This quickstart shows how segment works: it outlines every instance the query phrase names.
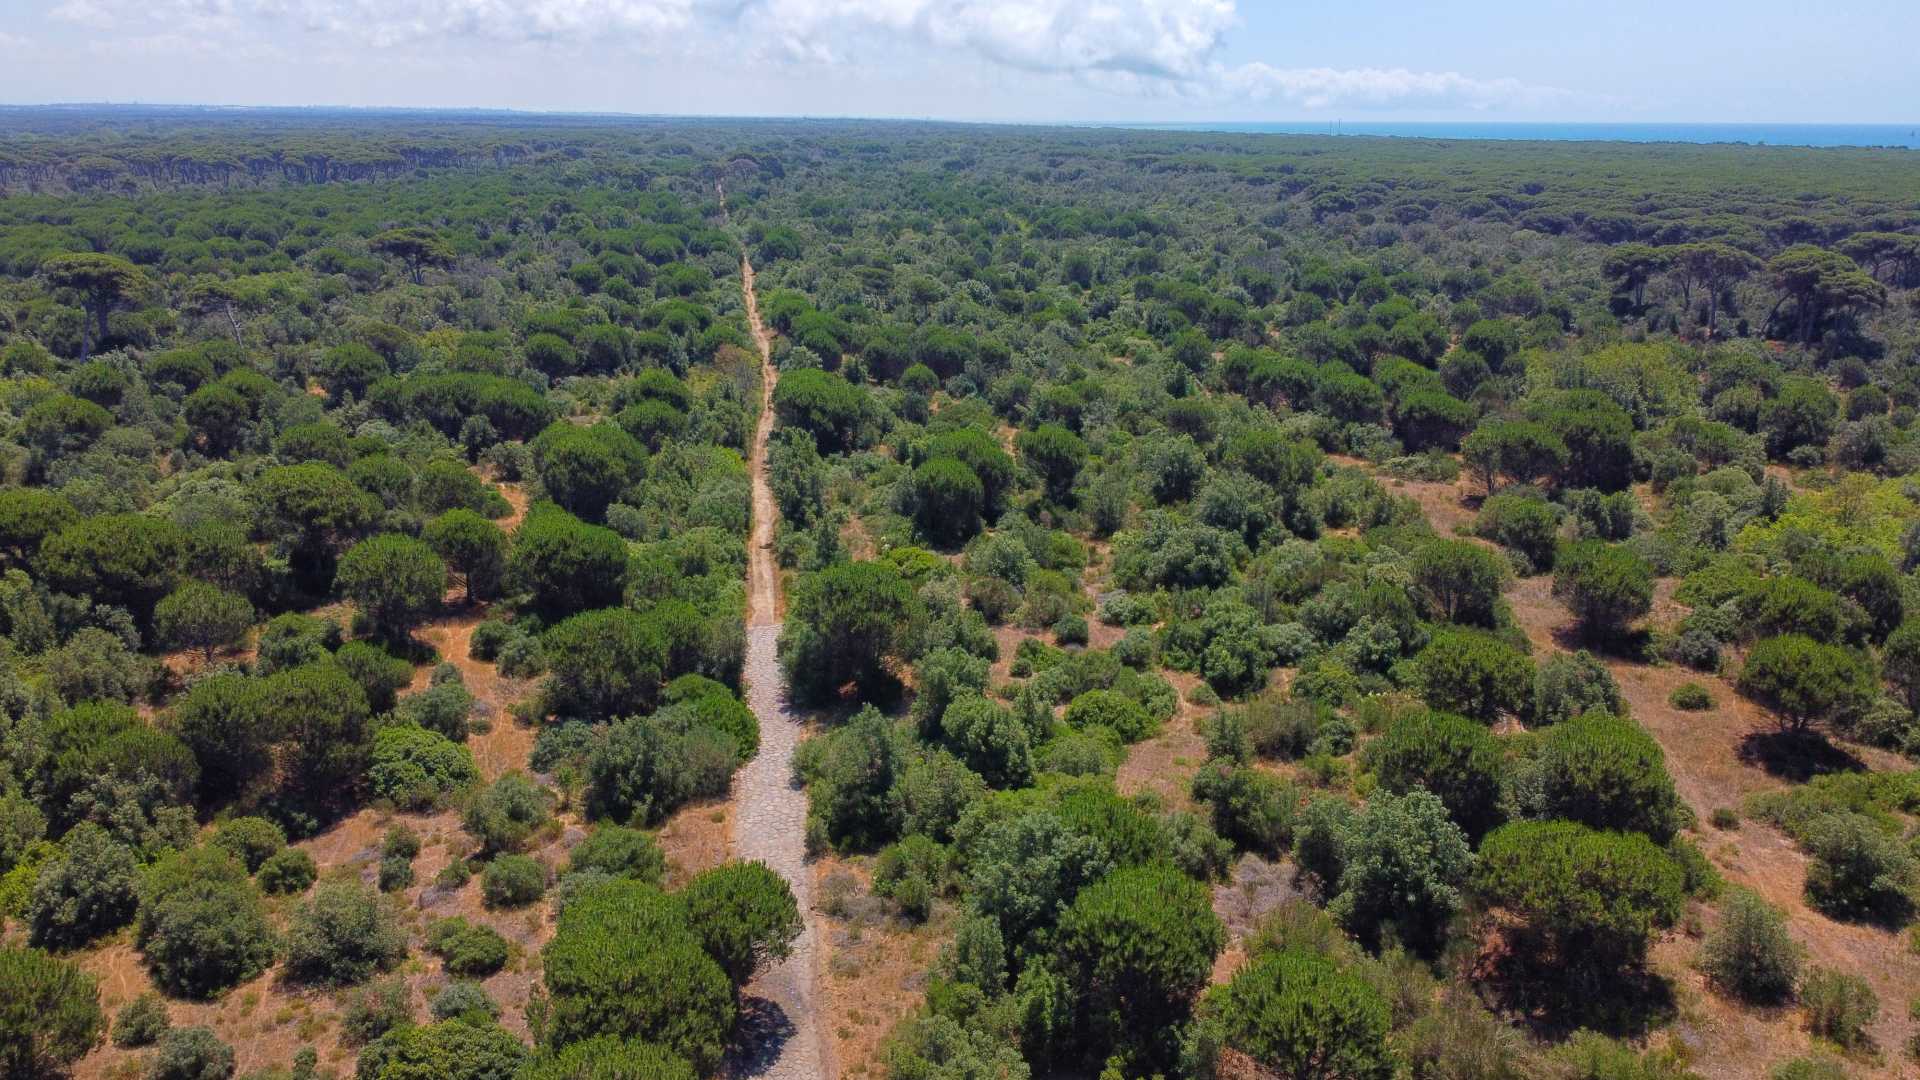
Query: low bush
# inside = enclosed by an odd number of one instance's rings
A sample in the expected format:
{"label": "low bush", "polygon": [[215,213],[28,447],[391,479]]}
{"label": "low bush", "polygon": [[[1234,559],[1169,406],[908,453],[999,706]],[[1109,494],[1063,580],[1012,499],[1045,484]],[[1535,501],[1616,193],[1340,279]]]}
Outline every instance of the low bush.
{"label": "low bush", "polygon": [[1868,1028],[1877,1016],[1880,1007],[1877,995],[1866,981],[1857,975],[1832,969],[1815,967],[1807,972],[1801,991],[1801,1001],[1806,1012],[1809,1031],[1849,1050],[1865,1048],[1870,1042]]}
{"label": "low bush", "polygon": [[505,908],[521,907],[539,900],[545,893],[547,882],[547,868],[535,858],[523,855],[502,855],[490,862],[481,873],[481,892],[488,907]]}
{"label": "low bush", "polygon": [[491,927],[470,923],[460,916],[437,921],[427,930],[426,943],[427,950],[441,958],[448,974],[464,978],[482,978],[496,973],[505,966],[510,952],[507,940]]}

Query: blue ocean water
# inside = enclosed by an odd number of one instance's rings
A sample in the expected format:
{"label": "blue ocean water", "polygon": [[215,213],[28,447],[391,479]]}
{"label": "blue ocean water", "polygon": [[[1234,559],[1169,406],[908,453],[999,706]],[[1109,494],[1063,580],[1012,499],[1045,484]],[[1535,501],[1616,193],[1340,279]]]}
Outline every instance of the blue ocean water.
{"label": "blue ocean water", "polygon": [[1281,122],[1218,122],[1142,123],[1107,125],[1133,128],[1216,132],[1376,136],[1437,139],[1463,139],[1717,143],[1817,147],[1896,147],[1920,150],[1920,122],[1907,124],[1622,123],[1486,122],[1403,122],[1285,121]]}

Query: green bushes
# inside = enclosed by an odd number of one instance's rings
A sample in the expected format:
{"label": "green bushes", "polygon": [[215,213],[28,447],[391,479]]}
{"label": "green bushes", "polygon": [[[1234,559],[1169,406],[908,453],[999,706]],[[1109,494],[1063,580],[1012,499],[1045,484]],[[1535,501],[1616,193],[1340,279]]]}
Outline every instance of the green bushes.
{"label": "green bushes", "polygon": [[1108,690],[1092,690],[1075,697],[1066,710],[1065,717],[1067,723],[1078,730],[1098,726],[1114,731],[1126,743],[1138,742],[1153,735],[1159,726],[1137,703],[1116,692]]}
{"label": "green bushes", "polygon": [[266,861],[286,848],[286,836],[278,825],[261,817],[240,817],[221,823],[210,841],[212,846],[226,852],[243,865],[249,874],[257,872]]}
{"label": "green bushes", "polygon": [[137,1048],[153,1045],[168,1030],[170,1023],[164,1000],[155,992],[147,991],[135,998],[120,1010],[113,1022],[112,1041],[115,1046],[123,1048]]}
{"label": "green bushes", "polygon": [[406,941],[389,908],[377,894],[354,882],[331,881],[321,884],[310,899],[296,910],[288,928],[285,956],[289,974],[300,981],[337,985],[359,983],[397,964],[406,954]]}
{"label": "green bushes", "polygon": [[1675,688],[1669,696],[1669,703],[1672,707],[1685,711],[1704,711],[1712,709],[1715,705],[1715,699],[1707,687],[1695,682],[1686,682]]}
{"label": "green bushes", "polygon": [[147,871],[141,882],[141,904],[135,939],[158,986],[178,996],[207,998],[264,972],[276,954],[276,939],[254,886],[247,880],[244,867],[223,851],[209,846],[166,857]]}
{"label": "green bushes", "polygon": [[439,805],[451,795],[477,781],[479,774],[470,750],[436,732],[411,724],[399,724],[383,728],[375,735],[367,783],[376,796],[387,799],[403,810],[419,810]]}
{"label": "green bushes", "polygon": [[1535,672],[1526,655],[1490,634],[1464,629],[1437,630],[1429,644],[1414,660],[1415,674],[1425,700],[1434,710],[1459,714],[1490,722],[1507,713],[1523,714],[1531,704]]}
{"label": "green bushes", "polygon": [[1231,1047],[1279,1076],[1328,1075],[1364,1080],[1386,1080],[1395,1075],[1396,1056],[1389,1041],[1392,1015],[1388,1002],[1364,979],[1323,956],[1281,950],[1258,957],[1225,985],[1209,992],[1203,1007],[1204,1029],[1214,1046]]}
{"label": "green bushes", "polygon": [[1508,911],[1522,921],[1521,939],[1527,963],[1560,968],[1583,977],[1606,978],[1642,961],[1655,930],[1670,925],[1679,914],[1684,889],[1681,870],[1653,843],[1641,835],[1599,832],[1571,822],[1521,822],[1500,827],[1484,839],[1473,885],[1484,902]]}
{"label": "green bushes", "polygon": [[527,855],[499,855],[488,863],[481,875],[481,893],[487,905],[494,908],[508,908],[523,907],[541,898],[546,893],[547,871],[545,865]]}
{"label": "green bushes", "polygon": [[1867,1029],[1878,1015],[1879,1005],[1877,996],[1865,980],[1857,975],[1817,966],[1807,972],[1801,991],[1801,1001],[1806,1012],[1809,1031],[1846,1049],[1859,1049],[1869,1045],[1870,1038]]}
{"label": "green bushes", "polygon": [[716,1066],[735,1019],[734,987],[720,966],[707,954],[688,925],[683,907],[674,899],[638,882],[607,882],[586,890],[568,904],[543,955],[543,978],[552,1000],[548,1031],[553,1044],[563,1046],[600,1036],[644,1040],[670,1050],[704,1072]]}
{"label": "green bushes", "polygon": [[437,921],[428,930],[426,940],[428,950],[442,959],[447,973],[460,978],[483,978],[501,970],[509,958],[509,947],[506,939],[490,927],[469,923],[464,918],[455,917]]}
{"label": "green bushes", "polygon": [[0,1075],[22,1078],[57,1074],[88,1052],[103,1036],[107,1022],[99,1004],[96,980],[71,963],[36,949],[0,947]]}
{"label": "green bushes", "polygon": [[1798,836],[1811,859],[1806,878],[1806,890],[1810,903],[1828,913],[1840,918],[1901,919],[1913,908],[1912,892],[1920,876],[1920,867],[1911,851],[1877,822],[1863,814],[1841,812],[1824,814],[1809,824]]}
{"label": "green bushes", "polygon": [[161,1039],[157,1049],[147,1066],[144,1080],[224,1080],[233,1076],[236,1069],[236,1054],[232,1047],[218,1038],[210,1028],[201,1026],[170,1029]]}
{"label": "green bushes", "polygon": [[1798,984],[1802,960],[1800,948],[1788,934],[1785,916],[1753,892],[1742,889],[1731,891],[1722,908],[1719,922],[1702,942],[1699,964],[1713,982],[1727,992],[1752,1002],[1773,1003],[1792,997]]}
{"label": "green bushes", "polygon": [[290,848],[277,853],[262,863],[255,881],[262,891],[270,895],[294,894],[305,891],[317,879],[317,868],[311,856],[306,851]]}

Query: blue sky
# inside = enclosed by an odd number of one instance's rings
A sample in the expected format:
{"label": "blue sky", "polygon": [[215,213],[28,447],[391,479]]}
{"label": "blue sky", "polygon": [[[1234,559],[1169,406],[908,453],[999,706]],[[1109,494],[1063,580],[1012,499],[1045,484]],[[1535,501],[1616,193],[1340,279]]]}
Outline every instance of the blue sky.
{"label": "blue sky", "polygon": [[1912,0],[1831,0],[1822,10],[1804,0],[1530,0],[1490,0],[1448,5],[1381,0],[1308,3],[1265,0],[0,0],[0,103],[127,101],[223,104],[478,107],[700,114],[910,116],[990,120],[1504,120],[1920,122],[1920,4]]}

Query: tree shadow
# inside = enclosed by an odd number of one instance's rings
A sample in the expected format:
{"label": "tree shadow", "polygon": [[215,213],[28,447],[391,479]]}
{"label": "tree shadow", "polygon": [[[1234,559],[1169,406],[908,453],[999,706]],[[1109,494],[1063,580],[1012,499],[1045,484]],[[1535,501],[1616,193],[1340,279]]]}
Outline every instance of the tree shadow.
{"label": "tree shadow", "polygon": [[1770,730],[1751,732],[1742,737],[1736,754],[1743,763],[1760,768],[1770,775],[1796,782],[1804,782],[1828,773],[1865,771],[1866,764],[1850,751],[1833,743],[1823,734],[1816,731]]}
{"label": "tree shadow", "polygon": [[764,997],[746,996],[740,1000],[738,1021],[720,1074],[741,1080],[770,1074],[777,1064],[787,1043],[797,1035],[796,1026],[780,1005]]}
{"label": "tree shadow", "polygon": [[1549,970],[1511,958],[1499,968],[1486,988],[1494,1003],[1538,1039],[1554,1042],[1562,1041],[1583,1029],[1622,1039],[1640,1038],[1677,1020],[1678,1006],[1671,981],[1647,970],[1629,970],[1605,977],[1575,978],[1563,969]]}

